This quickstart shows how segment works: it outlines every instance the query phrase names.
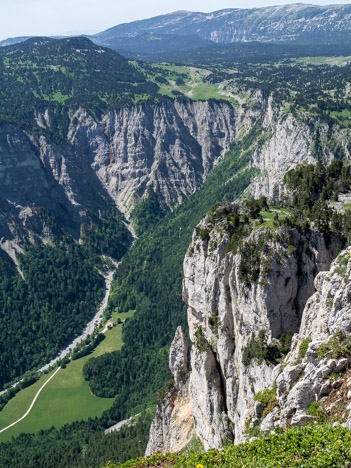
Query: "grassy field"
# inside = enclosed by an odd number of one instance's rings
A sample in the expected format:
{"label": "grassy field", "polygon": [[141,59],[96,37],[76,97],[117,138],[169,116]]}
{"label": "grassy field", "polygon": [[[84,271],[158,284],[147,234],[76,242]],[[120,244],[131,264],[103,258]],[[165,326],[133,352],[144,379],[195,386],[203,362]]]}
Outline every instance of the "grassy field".
{"label": "grassy field", "polygon": [[[228,97],[224,95],[218,84],[205,83],[204,79],[211,73],[208,70],[200,69],[193,67],[180,66],[161,64],[163,65],[157,64],[157,66],[163,68],[168,74],[168,84],[164,83],[160,85],[160,94],[167,96],[173,96],[171,91],[176,91],[180,92],[194,100],[223,99],[228,99]],[[181,77],[184,82],[183,84],[177,84],[176,80]]]}
{"label": "grassy field", "polygon": [[335,111],[331,112],[331,115],[335,118],[340,122],[340,121],[345,125],[350,126],[351,122],[351,111],[347,110],[348,109],[343,109],[343,110],[339,112]]}
{"label": "grassy field", "polygon": [[295,61],[298,63],[308,64],[315,65],[321,65],[340,66],[344,66],[351,62],[351,56],[334,56],[330,57],[305,57],[297,58]]}
{"label": "grassy field", "polygon": [[261,215],[263,220],[263,222],[256,225],[255,230],[259,229],[260,228],[266,228],[271,229],[275,228],[275,227],[273,223],[274,213],[278,213],[281,218],[283,218],[290,213],[290,210],[286,208],[270,206],[270,211],[261,211]]}
{"label": "grassy field", "polygon": [[[95,397],[90,391],[88,383],[83,379],[82,370],[85,363],[89,358],[98,356],[105,353],[120,349],[122,345],[122,323],[106,331],[106,338],[98,346],[91,355],[82,358],[69,363],[65,369],[61,369],[42,391],[29,415],[21,422],[4,432],[0,434],[0,442],[7,441],[23,432],[36,432],[42,429],[47,429],[52,426],[59,427],[76,420],[86,419],[100,415],[112,405],[113,399]],[[27,410],[36,393],[54,371],[49,374],[42,376],[40,380],[33,385],[19,392],[5,407],[0,413],[0,430],[21,417]],[[116,321],[119,317],[122,321],[133,314],[133,310],[127,313],[114,314],[111,320]]]}

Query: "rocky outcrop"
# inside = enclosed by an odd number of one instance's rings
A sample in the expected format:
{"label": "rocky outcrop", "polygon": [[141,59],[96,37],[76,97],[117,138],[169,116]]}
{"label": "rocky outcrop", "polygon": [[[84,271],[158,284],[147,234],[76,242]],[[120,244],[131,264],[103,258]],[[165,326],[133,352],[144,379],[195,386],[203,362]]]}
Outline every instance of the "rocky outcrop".
{"label": "rocky outcrop", "polygon": [[337,157],[335,153],[337,148],[331,144],[333,139],[338,142],[346,160],[351,160],[349,149],[350,132],[346,130],[335,129],[332,137],[330,128],[324,123],[305,115],[298,119],[293,115],[276,108],[273,100],[269,97],[265,117],[262,124],[262,137],[252,156],[251,165],[259,172],[245,192],[244,196],[251,196],[256,199],[262,196],[266,196],[274,203],[278,203],[283,199],[284,188],[281,184],[286,173],[300,164],[316,164],[320,162],[327,166]]}
{"label": "rocky outcrop", "polygon": [[[258,142],[254,141],[250,150],[252,154],[251,166],[256,168],[259,173],[246,192],[256,196],[266,195],[275,198],[279,192],[279,186],[286,171],[302,162],[318,162],[313,151],[315,135],[307,124],[275,107],[272,99],[265,101],[259,92],[252,97],[256,109],[235,109],[226,101],[164,101],[159,104],[146,103],[111,112],[98,121],[81,109],[71,111],[66,143],[55,144],[46,137],[30,135],[14,125],[1,125],[0,130],[0,216],[2,220],[0,231],[1,246],[10,241],[10,250],[13,254],[26,240],[38,237],[44,240],[50,238],[50,227],[42,213],[42,207],[53,214],[59,227],[79,238],[81,225],[90,215],[108,209],[108,198],[112,198],[118,209],[128,217],[139,200],[147,195],[149,187],[158,193],[158,199],[165,209],[173,208],[201,187],[211,171],[237,136],[239,127],[244,134],[253,123],[263,118],[262,133]],[[36,122],[42,129],[48,129],[53,123],[47,110],[42,108],[35,113]],[[348,136],[341,133],[334,136],[348,153]],[[325,162],[334,158],[333,153],[323,144]],[[323,140],[323,130],[318,132]]]}
{"label": "rocky outcrop", "polygon": [[[297,425],[304,425],[313,418],[305,412],[316,396],[328,394],[325,376],[347,364],[342,361],[318,361],[316,353],[319,343],[343,325],[345,332],[351,331],[351,321],[348,316],[350,295],[341,282],[345,280],[326,273],[336,255],[339,240],[326,238],[321,233],[311,230],[305,231],[283,227],[275,230],[262,228],[253,231],[248,237],[234,243],[230,233],[231,211],[237,209],[233,206],[219,209],[205,218],[197,227],[184,262],[183,297],[188,306],[188,318],[190,337],[192,342],[190,379],[187,384],[196,433],[206,449],[223,447],[227,442],[239,443],[246,439],[255,425],[262,431],[269,431],[276,425],[284,425],[287,421]],[[299,358],[300,348],[306,337],[316,340],[309,347],[305,358]],[[334,296],[339,310],[325,322]],[[265,391],[269,391],[271,407],[256,395]],[[292,349],[289,353],[288,338],[294,333]],[[310,367],[306,368],[304,359],[310,359]],[[177,430],[175,426],[169,426],[168,431]],[[332,277],[327,287],[325,280]],[[335,263],[331,271],[338,268]]]}
{"label": "rocky outcrop", "polygon": [[188,358],[189,351],[185,336],[181,328],[182,327],[178,327],[173,341],[171,346],[169,363],[171,371],[174,377],[174,381],[175,385],[167,389],[164,399],[159,402],[156,410],[156,414],[151,426],[149,440],[146,452],[146,456],[150,455],[156,452],[175,452],[179,451],[189,443],[194,435],[194,421],[191,409],[190,397],[188,391],[188,378],[190,370]]}
{"label": "rocky outcrop", "polygon": [[316,164],[318,159],[313,149],[313,137],[307,124],[298,121],[290,114],[282,116],[276,120],[276,116],[272,109],[272,103],[270,102],[264,125],[267,132],[271,132],[271,138],[267,138],[260,147],[256,149],[252,159],[252,166],[256,168],[260,171],[260,175],[255,179],[247,191],[255,198],[262,196],[279,199],[279,186],[285,174],[299,164],[303,163],[312,164]]}
{"label": "rocky outcrop", "polygon": [[284,427],[288,424],[295,425],[305,425],[314,417],[306,413],[312,403],[317,402],[320,407],[334,412],[334,416],[350,424],[351,420],[348,415],[351,405],[349,398],[350,376],[348,370],[351,363],[351,265],[351,246],[339,255],[332,265],[330,271],[319,273],[315,280],[316,291],[307,302],[302,319],[300,331],[294,338],[291,352],[284,363],[285,367],[276,380],[277,390],[277,403],[276,414],[266,426],[264,430],[270,430],[277,425]]}
{"label": "rocky outcrop", "polygon": [[[100,210],[108,209],[108,204],[105,200],[109,196],[87,160],[80,160],[69,145],[57,146],[44,137],[37,138],[28,135],[15,125],[2,125],[0,129],[0,217],[1,221],[0,236],[2,245],[10,243],[16,249],[29,239],[39,238],[48,239],[52,233],[53,226],[50,222],[50,213],[54,214],[57,225],[78,238],[81,223],[88,218],[88,211],[96,213]],[[11,250],[10,244],[7,250]]]}
{"label": "rocky outcrop", "polygon": [[[281,229],[275,232],[263,229],[255,231],[243,243],[241,250],[234,254],[228,250],[229,238],[226,232],[226,220],[212,224],[210,215],[199,226],[193,238],[192,244],[184,261],[184,276],[183,297],[188,306],[188,320],[191,340],[194,344],[191,354],[192,369],[189,385],[197,432],[205,447],[221,446],[231,431],[235,443],[245,439],[246,421],[253,416],[254,395],[267,387],[267,382],[274,382],[281,370],[273,350],[282,346],[279,342],[286,334],[298,332],[305,304],[314,291],[313,278],[321,271],[328,270],[336,252],[336,244],[327,245],[322,234],[312,231],[302,233],[295,229],[291,231]],[[251,276],[247,282],[247,276],[256,268],[256,281]],[[215,389],[206,389],[204,382],[206,378]],[[272,356],[264,355],[264,348],[268,349]],[[203,371],[206,362],[207,374]],[[221,410],[216,409],[221,401]],[[198,395],[200,388],[203,395]],[[205,429],[210,425],[212,430]],[[208,405],[209,411],[204,410]],[[213,420],[219,418],[218,423]]]}

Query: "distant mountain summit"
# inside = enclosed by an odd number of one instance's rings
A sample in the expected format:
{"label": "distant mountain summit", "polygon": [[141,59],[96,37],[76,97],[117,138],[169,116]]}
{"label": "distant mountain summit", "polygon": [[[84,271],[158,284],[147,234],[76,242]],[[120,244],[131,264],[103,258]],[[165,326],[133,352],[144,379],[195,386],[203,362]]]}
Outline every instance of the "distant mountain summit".
{"label": "distant mountain summit", "polygon": [[197,35],[202,38],[219,43],[246,42],[252,41],[269,42],[326,43],[343,43],[351,40],[351,5],[338,5],[320,6],[301,4],[293,4],[289,5],[277,6],[249,9],[226,9],[208,13],[180,11],[147,19],[119,25],[91,37],[95,42],[107,45],[109,41],[124,37],[133,37],[149,33],[185,35]]}
{"label": "distant mountain summit", "polygon": [[[88,36],[94,43],[118,50],[125,50],[133,52],[158,52],[168,50],[183,50],[206,46],[205,41],[211,41],[215,43],[224,44],[239,42],[285,42],[299,44],[340,44],[351,43],[351,5],[332,5],[322,6],[303,4],[286,5],[247,9],[232,8],[206,13],[201,12],[179,11],[146,19],[118,25],[97,34]],[[28,37],[19,37],[0,41],[0,46],[5,46],[24,41]],[[149,40],[158,37],[159,49]],[[175,37],[182,37],[178,43]],[[131,38],[138,39],[131,42]]]}

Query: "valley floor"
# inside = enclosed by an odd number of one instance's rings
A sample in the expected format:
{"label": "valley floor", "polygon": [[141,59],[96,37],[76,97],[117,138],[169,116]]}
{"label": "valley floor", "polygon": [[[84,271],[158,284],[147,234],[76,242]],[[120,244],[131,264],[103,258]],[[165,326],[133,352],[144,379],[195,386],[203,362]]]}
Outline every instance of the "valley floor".
{"label": "valley floor", "polygon": [[[105,332],[106,337],[96,348],[93,353],[76,360],[72,361],[51,380],[40,395],[31,411],[26,418],[4,432],[0,433],[0,442],[7,441],[23,432],[29,433],[47,429],[53,426],[58,428],[76,420],[85,420],[91,417],[99,416],[112,405],[114,398],[99,398],[92,394],[89,388],[89,384],[84,379],[82,371],[84,365],[90,358],[120,349],[123,343],[122,338],[122,329],[123,321],[132,315],[133,311],[126,313],[114,314],[112,319],[115,324],[120,317],[122,323],[116,325]],[[28,409],[39,388],[54,374],[52,372],[41,377],[38,382],[18,393],[5,407],[0,414],[0,431],[21,417]]]}

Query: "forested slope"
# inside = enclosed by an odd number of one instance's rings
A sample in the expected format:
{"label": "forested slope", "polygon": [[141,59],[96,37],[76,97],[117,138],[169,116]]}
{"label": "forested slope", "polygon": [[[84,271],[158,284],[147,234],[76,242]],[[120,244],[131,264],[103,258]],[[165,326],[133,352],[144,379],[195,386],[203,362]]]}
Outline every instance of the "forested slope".
{"label": "forested slope", "polygon": [[[11,377],[18,375],[33,361],[44,359],[43,344],[50,329],[41,325],[40,311],[46,310],[52,322],[57,312],[62,317],[55,340],[48,346],[52,353],[67,339],[60,331],[69,325],[68,303],[76,312],[74,329],[68,329],[72,337],[92,312],[101,294],[100,254],[122,260],[112,288],[107,312],[136,310],[123,327],[124,349],[88,361],[83,371],[93,393],[102,397],[116,397],[113,406],[98,419],[75,423],[33,435],[25,435],[0,447],[0,459],[6,465],[11,458],[16,465],[45,466],[46,461],[63,466],[96,466],[110,459],[119,463],[144,451],[155,400],[169,378],[168,351],[176,327],[181,324],[186,328],[186,311],[181,297],[182,263],[194,229],[202,217],[216,204],[236,200],[260,173],[258,162],[270,140],[274,141],[276,154],[291,165],[301,161],[307,156],[315,163],[319,160],[346,159],[350,157],[350,93],[349,64],[339,57],[338,66],[331,67],[324,60],[317,66],[298,56],[280,54],[275,47],[263,49],[261,60],[254,51],[245,58],[245,51],[228,56],[214,53],[207,61],[204,51],[185,58],[188,64],[202,66],[198,69],[161,64],[156,66],[129,62],[116,54],[82,39],[55,41],[43,39],[44,54],[39,53],[36,44],[28,53],[17,45],[3,53],[2,71],[8,92],[1,119],[21,124],[36,137],[41,134],[61,145],[67,158],[52,158],[54,169],[75,158],[72,147],[83,141],[78,139],[72,144],[73,130],[68,138],[67,128],[84,129],[87,136],[79,154],[92,154],[95,141],[119,141],[106,125],[107,120],[113,126],[117,121],[115,109],[126,109],[119,117],[135,112],[135,102],[149,101],[136,109],[140,113],[150,104],[168,103],[186,116],[194,101],[208,101],[213,108],[224,107],[239,116],[236,140],[204,181],[203,186],[180,205],[165,207],[159,191],[145,189],[131,216],[139,237],[127,254],[132,239],[122,215],[113,209],[107,191],[101,190],[103,204],[82,211],[76,204],[71,184],[66,192],[73,200],[78,216],[79,233],[75,238],[52,236],[53,227],[45,239],[50,245],[30,247],[25,255],[18,259],[27,283],[15,276],[14,267],[4,274],[4,288],[10,288],[19,302],[6,304],[5,312],[13,313],[13,328],[9,329],[12,342],[17,328],[21,325],[20,311],[24,301],[40,336],[34,356],[26,356],[26,363],[11,371]],[[291,132],[288,122],[300,129],[301,145],[295,154],[286,154],[279,143]],[[91,158],[84,168],[93,169],[100,175],[104,163],[109,176],[113,162],[109,146],[105,146],[101,160]],[[105,437],[102,431],[120,420],[142,412],[136,426],[124,427],[120,432]],[[27,104],[16,107],[12,104],[19,93],[27,94]],[[65,290],[61,303],[52,308],[53,299],[60,288]],[[201,128],[200,113],[199,120],[193,119],[190,128]],[[21,329],[24,341],[33,336]],[[43,283],[42,270],[47,272],[47,284]],[[58,60],[62,53],[63,63],[56,64],[51,57]],[[47,71],[51,80],[40,80]],[[91,291],[87,298],[83,293],[83,288]],[[154,114],[164,108],[156,105]],[[66,177],[60,177],[60,183],[66,183]],[[77,293],[72,303],[71,291]],[[103,114],[110,111],[109,121]],[[277,134],[277,127],[286,133]],[[165,177],[170,174],[163,167]],[[16,56],[16,65],[10,61]],[[272,170],[269,166],[261,172]]]}

